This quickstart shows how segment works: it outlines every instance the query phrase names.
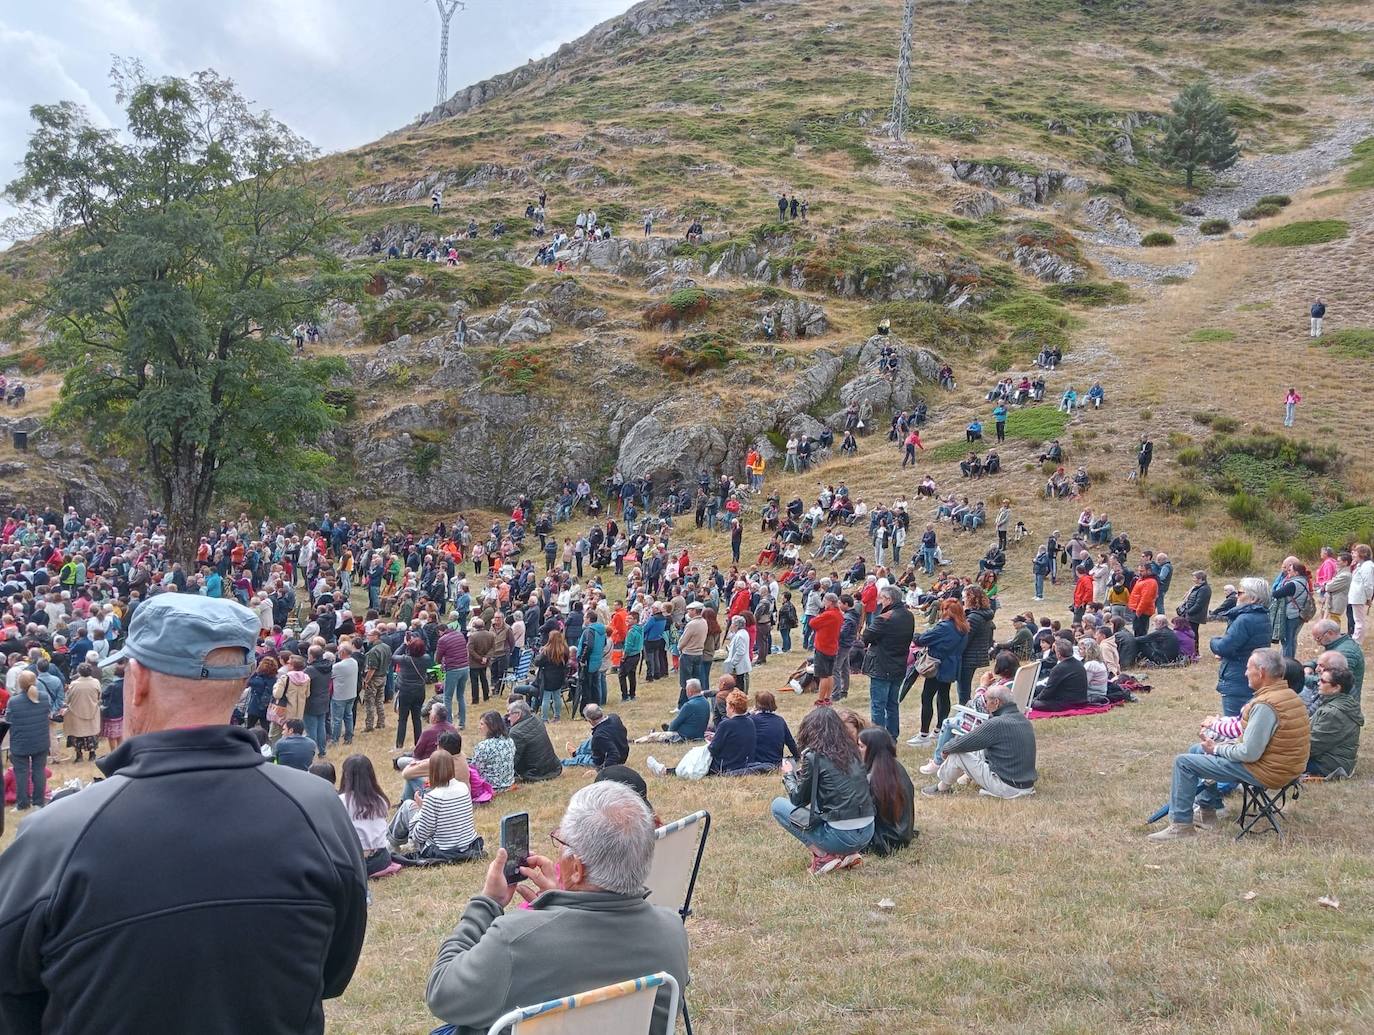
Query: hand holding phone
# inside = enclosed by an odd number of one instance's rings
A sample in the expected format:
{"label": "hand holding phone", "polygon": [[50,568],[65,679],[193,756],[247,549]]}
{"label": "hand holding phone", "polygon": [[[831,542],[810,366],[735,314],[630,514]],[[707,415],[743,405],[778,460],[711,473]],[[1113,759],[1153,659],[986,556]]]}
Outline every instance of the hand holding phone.
{"label": "hand holding phone", "polygon": [[502,819],[500,829],[500,847],[506,850],[507,858],[504,869],[504,876],[509,885],[517,884],[524,878],[520,871],[527,863],[530,854],[529,833],[529,817],[527,812],[507,814]]}

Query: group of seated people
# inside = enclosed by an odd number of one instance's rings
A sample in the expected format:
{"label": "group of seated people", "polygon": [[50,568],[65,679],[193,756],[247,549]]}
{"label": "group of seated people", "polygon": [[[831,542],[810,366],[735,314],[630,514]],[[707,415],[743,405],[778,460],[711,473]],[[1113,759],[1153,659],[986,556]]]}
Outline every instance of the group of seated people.
{"label": "group of seated people", "polygon": [[1045,346],[1036,357],[1035,365],[1043,369],[1054,370],[1062,360],[1062,350],[1056,345],[1054,346]]}
{"label": "group of seated people", "polygon": [[948,518],[954,526],[956,531],[973,531],[987,524],[986,506],[983,500],[972,504],[967,496],[960,498],[951,493],[939,503],[935,511],[935,519]]}
{"label": "group of seated people", "polygon": [[[754,691],[752,709],[748,696],[736,687],[736,678],[727,674],[720,677],[716,692],[704,692],[699,679],[687,679],[685,687],[686,699],[668,724],[637,739],[635,743],[691,743],[704,741],[710,757],[708,775],[745,775],[778,771],[783,765],[785,751],[794,761],[801,756],[786,720],[778,714],[776,696],[771,690],[762,689]],[[676,767],[666,766],[651,755],[646,760],[647,767],[658,776],[678,775]]]}
{"label": "group of seated people", "polygon": [[[1111,521],[1106,513],[1100,511],[1096,513],[1090,508],[1086,508],[1080,513],[1077,530],[1078,535],[1086,540],[1088,544],[1095,545],[1109,542],[1112,537],[1112,528]],[[1083,478],[1087,479],[1086,471]]]}
{"label": "group of seated people", "polygon": [[1100,408],[1105,398],[1105,392],[1099,381],[1094,381],[1092,385],[1086,394],[1080,395],[1073,386],[1067,387],[1061,396],[1059,408],[1062,412],[1071,413],[1077,408],[1090,404],[1095,408]]}
{"label": "group of seated people", "polygon": [[1033,379],[1028,375],[1023,375],[1019,381],[1009,377],[1003,378],[986,393],[986,400],[992,402],[1003,402],[1020,405],[1033,401],[1038,402],[1043,400],[1046,389],[1046,382],[1038,375]]}
{"label": "group of seated people", "polygon": [[1084,467],[1079,466],[1072,477],[1068,476],[1065,466],[1060,465],[1047,480],[1044,491],[1046,498],[1061,499],[1082,495],[1090,487],[1091,479]]}
{"label": "group of seated people", "polygon": [[990,475],[1000,473],[1000,457],[995,449],[990,449],[984,458],[980,459],[976,452],[970,452],[968,457],[959,464],[963,477],[970,478],[980,478],[984,475]]}

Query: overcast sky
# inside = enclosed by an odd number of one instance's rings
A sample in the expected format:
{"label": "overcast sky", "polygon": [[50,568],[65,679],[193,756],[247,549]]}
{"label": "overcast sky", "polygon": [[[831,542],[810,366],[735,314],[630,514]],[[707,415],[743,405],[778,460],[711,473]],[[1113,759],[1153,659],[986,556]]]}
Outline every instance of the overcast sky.
{"label": "overcast sky", "polygon": [[[208,66],[236,80],[245,96],[263,105],[324,151],[347,149],[400,127],[433,105],[437,78],[439,17],[432,0],[75,0],[25,0],[0,4],[0,186],[13,179],[28,140],[30,105],[68,99],[86,105],[95,119],[112,125],[119,117],[107,80],[112,55],[138,57],[154,74],[184,74]],[[635,0],[471,0],[453,16],[448,76],[449,92],[546,54],[605,19],[628,9]]]}

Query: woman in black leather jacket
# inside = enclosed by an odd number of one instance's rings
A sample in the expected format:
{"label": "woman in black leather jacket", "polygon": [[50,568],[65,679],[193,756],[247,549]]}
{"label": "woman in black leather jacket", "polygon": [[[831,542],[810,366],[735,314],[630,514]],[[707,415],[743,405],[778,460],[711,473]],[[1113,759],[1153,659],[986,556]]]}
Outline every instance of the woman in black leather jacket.
{"label": "woman in black leather jacket", "polygon": [[809,869],[813,876],[861,864],[860,851],[870,843],[874,830],[874,809],[867,776],[857,746],[833,708],[816,708],[803,719],[796,738],[802,754],[799,766],[794,769],[789,759],[783,762],[783,783],[788,795],[774,799],[771,812],[781,826],[808,847],[813,857]]}
{"label": "woman in black leather jacket", "polygon": [[897,760],[895,739],[881,727],[869,727],[860,733],[859,742],[874,804],[875,818],[875,832],[868,848],[875,854],[884,856],[909,845],[917,832],[914,826],[914,786],[907,771]]}

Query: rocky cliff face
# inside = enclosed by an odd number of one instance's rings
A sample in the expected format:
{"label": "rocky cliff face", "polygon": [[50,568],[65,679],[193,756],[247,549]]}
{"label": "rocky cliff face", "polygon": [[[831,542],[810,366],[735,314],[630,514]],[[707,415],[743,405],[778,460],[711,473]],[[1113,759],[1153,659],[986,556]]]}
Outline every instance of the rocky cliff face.
{"label": "rocky cliff face", "polygon": [[529,84],[544,80],[555,83],[559,74],[575,62],[580,65],[588,55],[612,51],[625,40],[638,39],[683,23],[690,23],[746,7],[774,3],[780,0],[644,0],[622,15],[602,23],[574,42],[565,44],[548,57],[528,62],[525,66],[464,88],[420,118],[417,124],[426,125],[462,114]]}

